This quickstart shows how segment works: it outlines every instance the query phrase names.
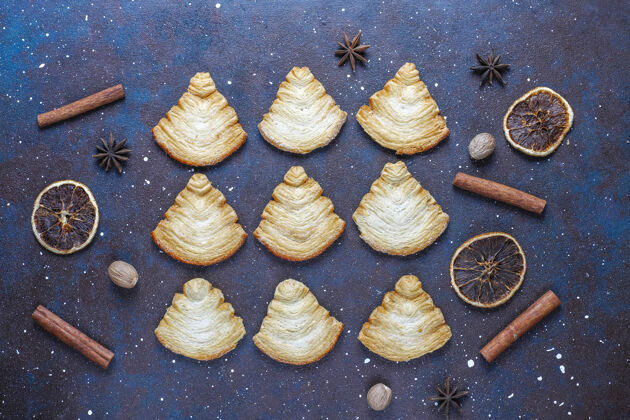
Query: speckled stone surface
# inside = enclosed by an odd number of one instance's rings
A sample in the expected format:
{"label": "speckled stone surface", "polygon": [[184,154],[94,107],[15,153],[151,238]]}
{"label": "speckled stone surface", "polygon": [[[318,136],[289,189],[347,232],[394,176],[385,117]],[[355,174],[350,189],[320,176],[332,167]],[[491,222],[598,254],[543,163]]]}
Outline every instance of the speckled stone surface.
{"label": "speckled stone surface", "polygon": [[[463,403],[463,418],[626,418],[630,416],[628,294],[630,209],[629,8],[625,1],[540,2],[409,2],[364,4],[333,0],[325,2],[111,2],[5,1],[0,6],[0,105],[2,110],[0,164],[1,287],[0,338],[0,418],[439,418],[427,399],[448,374],[471,394]],[[449,227],[436,243],[415,256],[401,258],[375,253],[362,241],[350,216],[385,164],[398,158],[372,141],[355,121],[356,110],[406,62],[414,62],[446,118],[452,135],[432,151],[403,159],[412,173],[451,216]],[[223,163],[201,170],[226,195],[249,235],[244,246],[230,260],[204,269],[185,265],[160,252],[149,234],[195,170],[171,160],[152,140],[151,129],[184,92],[191,76],[208,70],[237,113],[249,137],[243,147]],[[302,165],[320,184],[348,226],[339,240],[321,256],[307,263],[289,263],[274,257],[251,235],[272,192],[291,165]],[[392,363],[366,350],[356,338],[363,321],[402,274],[417,274],[453,329],[453,338],[439,351],[407,363]],[[301,280],[346,327],[336,347],[320,362],[302,368],[278,364],[260,352],[252,342],[277,282],[290,277]],[[188,279],[201,276],[220,288],[243,320],[248,333],[236,349],[217,361],[201,362],[174,355],[159,344],[153,332],[174,295]],[[274,99],[279,84],[293,65],[308,66],[349,117],[339,136],[327,147],[302,157],[280,152],[262,140],[256,126]],[[521,290],[506,305],[494,310],[477,310],[460,301],[449,285],[448,264],[455,247],[471,236],[496,229],[515,235],[527,253],[528,271]],[[68,177],[90,186],[102,210],[99,233],[89,248],[68,257],[50,254],[37,243],[28,224],[36,193],[50,183]],[[512,101],[535,86],[547,86],[561,93],[574,106],[575,125],[562,145],[549,158],[531,159],[509,147],[501,132],[501,119]],[[553,289],[564,304],[490,365],[479,356],[478,349],[547,289]],[[106,372],[34,325],[30,314],[41,303],[117,353]],[[545,198],[549,204],[541,218],[455,189],[450,184],[457,170],[497,180]],[[127,99],[47,129],[37,129],[36,115],[120,82],[126,87]],[[91,157],[98,139],[111,131],[118,139],[126,137],[133,152],[123,174],[102,171]],[[505,76],[507,86],[478,87],[479,79],[470,70],[476,52],[488,53],[491,47],[513,66]],[[339,68],[333,52],[344,30],[351,36],[363,28],[369,65]],[[136,289],[123,291],[110,283],[105,269],[115,258],[131,262],[141,274]],[[468,156],[467,142],[482,130],[497,137],[497,151],[486,161],[474,164]],[[390,408],[378,414],[366,407],[366,390],[378,380],[390,385],[394,394]]]}

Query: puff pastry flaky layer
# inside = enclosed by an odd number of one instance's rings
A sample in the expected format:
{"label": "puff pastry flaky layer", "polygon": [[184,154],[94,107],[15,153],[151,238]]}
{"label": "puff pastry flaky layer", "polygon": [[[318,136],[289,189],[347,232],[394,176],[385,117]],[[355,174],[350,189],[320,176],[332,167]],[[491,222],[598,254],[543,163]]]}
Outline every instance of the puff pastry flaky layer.
{"label": "puff pastry flaky layer", "polygon": [[183,294],[177,293],[155,331],[157,337],[161,344],[173,352],[192,358],[200,360],[209,360],[218,358],[235,348],[238,342],[245,334],[242,318],[234,315],[234,310],[231,304],[224,301],[224,297],[220,289],[214,288],[207,280],[196,278],[184,283]]}
{"label": "puff pastry flaky layer", "polygon": [[376,308],[370,316],[368,322],[364,323],[358,338],[369,350],[391,361],[408,361],[441,348],[451,337],[451,329],[446,323],[441,310],[433,304],[431,297],[422,288],[422,284],[415,275],[405,275],[399,279],[395,286],[395,290],[385,294],[381,305]]}
{"label": "puff pastry flaky layer", "polygon": [[372,185],[370,191],[362,199],[359,206],[353,214],[353,218],[359,229],[361,238],[375,250],[394,255],[408,255],[418,252],[431,244],[441,235],[448,225],[449,217],[441,208],[428,191],[424,189],[411,175],[402,161],[395,163],[386,163],[380,177]]}
{"label": "puff pastry flaky layer", "polygon": [[281,150],[301,154],[305,154],[330,143],[337,135],[346,120],[347,115],[326,92],[325,88],[313,75],[308,67],[294,67],[288,74],[285,81],[281,83],[276,98],[258,126],[260,132],[264,139]]}
{"label": "puff pastry flaky layer", "polygon": [[273,200],[269,202],[262,214],[262,219],[254,234],[258,240],[274,254],[281,258],[293,261],[303,261],[319,255],[333,243],[342,233],[345,227],[345,222],[334,213],[334,207],[330,199],[322,196],[322,188],[314,179],[309,178],[301,166],[293,166],[285,175],[284,182],[275,188],[272,196]]}
{"label": "puff pastry flaky layer", "polygon": [[369,136],[382,146],[396,151],[397,154],[413,154],[430,149],[448,136],[449,132],[444,117],[440,115],[440,111],[435,101],[431,96],[426,86],[420,79],[415,64],[407,63],[399,69],[394,78],[387,82],[383,90],[377,92],[370,97],[369,104],[361,107],[357,114],[357,120]]}
{"label": "puff pastry flaky layer", "polygon": [[263,320],[260,330],[253,338],[254,343],[259,349],[270,357],[280,362],[297,365],[312,363],[324,357],[335,345],[343,329],[343,324],[330,315],[328,311],[320,305],[315,297],[303,283],[292,279],[287,279],[277,285],[273,299],[269,304],[267,316]]}
{"label": "puff pastry flaky layer", "polygon": [[163,218],[151,234],[155,242],[165,253],[182,262],[195,265],[210,265],[228,258],[236,252],[244,242],[247,236],[241,225],[237,222],[238,218],[234,210],[227,202],[223,194],[211,184],[206,176],[202,174],[194,174],[190,179],[185,189],[178,194],[173,205],[166,212]]}
{"label": "puff pastry flaky layer", "polygon": [[237,115],[234,109],[228,105],[226,98],[217,90],[210,74],[199,72],[191,79],[188,89],[183,95],[176,106],[172,107],[153,129],[153,133],[155,140],[171,157],[185,164],[196,166],[212,165],[221,161],[233,153],[245,142],[247,135],[238,121]]}

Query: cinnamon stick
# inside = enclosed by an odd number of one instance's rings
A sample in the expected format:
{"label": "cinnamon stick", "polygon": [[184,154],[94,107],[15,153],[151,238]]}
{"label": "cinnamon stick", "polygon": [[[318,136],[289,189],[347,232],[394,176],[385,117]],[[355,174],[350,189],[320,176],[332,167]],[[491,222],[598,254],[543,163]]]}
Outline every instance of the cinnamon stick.
{"label": "cinnamon stick", "polygon": [[457,187],[480,195],[489,198],[509,204],[540,215],[543,211],[547,201],[519,190],[505,185],[481,178],[476,177],[459,172],[453,180],[453,185]]}
{"label": "cinnamon stick", "polygon": [[61,107],[45,113],[39,114],[37,117],[39,127],[45,127],[50,125],[73,117],[97,108],[106,104],[116,101],[125,97],[124,89],[122,84],[121,83],[84,98]]}
{"label": "cinnamon stick", "polygon": [[489,362],[491,362],[520,337],[561,304],[559,299],[550,289],[522,313],[480,350],[481,355]]}
{"label": "cinnamon stick", "polygon": [[32,315],[34,321],[62,341],[105,369],[107,368],[114,356],[114,353],[92,339],[41,305],[38,306]]}

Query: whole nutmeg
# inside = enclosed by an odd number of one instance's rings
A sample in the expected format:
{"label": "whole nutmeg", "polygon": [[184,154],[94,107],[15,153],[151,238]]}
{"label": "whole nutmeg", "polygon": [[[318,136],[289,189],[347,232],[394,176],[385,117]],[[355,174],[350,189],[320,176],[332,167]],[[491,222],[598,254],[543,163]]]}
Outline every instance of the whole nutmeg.
{"label": "whole nutmeg", "polygon": [[391,401],[392,393],[391,389],[387,386],[379,382],[370,388],[367,394],[367,403],[373,410],[377,411],[381,411],[388,407]]}
{"label": "whole nutmeg", "polygon": [[480,133],[475,136],[471,141],[469,145],[469,152],[472,159],[479,160],[483,159],[487,157],[492,154],[495,148],[496,144],[494,137],[488,133]]}
{"label": "whole nutmeg", "polygon": [[132,265],[127,263],[123,261],[115,261],[109,265],[108,272],[109,276],[112,282],[118,286],[125,288],[132,288],[136,285],[138,278],[138,273]]}

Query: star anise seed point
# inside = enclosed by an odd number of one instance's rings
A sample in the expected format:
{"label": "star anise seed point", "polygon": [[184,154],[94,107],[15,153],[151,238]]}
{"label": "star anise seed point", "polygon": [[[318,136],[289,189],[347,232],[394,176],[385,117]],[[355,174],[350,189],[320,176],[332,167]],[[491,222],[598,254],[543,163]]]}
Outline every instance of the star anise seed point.
{"label": "star anise seed point", "polygon": [[502,54],[494,55],[494,50],[491,51],[487,58],[482,57],[479,53],[475,54],[480,65],[471,67],[469,68],[476,72],[482,73],[480,87],[486,82],[490,85],[492,85],[493,78],[498,80],[502,85],[506,84],[501,74],[503,72],[509,68],[510,64],[498,64]]}
{"label": "star anise seed point", "polygon": [[461,406],[458,400],[462,398],[468,394],[467,390],[458,391],[458,387],[451,387],[450,382],[450,377],[447,377],[444,382],[444,386],[443,389],[438,386],[436,388],[438,392],[437,396],[427,398],[432,401],[439,402],[438,407],[438,411],[443,411],[448,420],[451,405],[461,411]]}
{"label": "star anise seed point", "polygon": [[117,169],[119,173],[122,173],[122,163],[128,160],[128,155],[131,150],[124,147],[126,143],[126,138],[117,143],[114,138],[112,133],[110,131],[109,142],[102,138],[100,140],[102,144],[96,146],[97,153],[91,156],[99,160],[99,165],[105,168],[106,173],[110,169],[112,165]]}
{"label": "star anise seed point", "polygon": [[336,43],[342,48],[335,51],[334,55],[342,55],[342,57],[338,63],[339,66],[343,65],[346,61],[350,61],[354,73],[356,66],[356,61],[358,60],[366,63],[368,62],[362,55],[371,45],[359,45],[362,33],[361,29],[351,41],[346,33],[343,31],[344,43],[338,42]]}

